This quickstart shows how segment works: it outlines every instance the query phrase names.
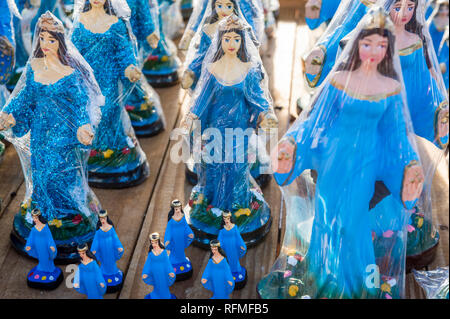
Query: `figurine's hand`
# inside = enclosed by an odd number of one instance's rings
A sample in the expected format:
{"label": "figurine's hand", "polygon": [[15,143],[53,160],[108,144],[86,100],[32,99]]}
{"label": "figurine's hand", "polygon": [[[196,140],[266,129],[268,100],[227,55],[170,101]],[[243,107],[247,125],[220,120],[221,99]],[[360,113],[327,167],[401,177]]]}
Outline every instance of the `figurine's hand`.
{"label": "figurine's hand", "polygon": [[445,74],[447,70],[447,67],[445,63],[440,63],[440,69],[442,74]]}
{"label": "figurine's hand", "polygon": [[243,250],[245,250],[245,247],[241,246],[240,248]]}
{"label": "figurine's hand", "polygon": [[188,237],[190,238],[194,238],[194,234],[189,234]]}
{"label": "figurine's hand", "polygon": [[308,74],[315,75],[319,74],[320,71],[323,64],[325,55],[322,49],[318,47],[314,49],[307,55],[307,56],[305,60],[305,66],[304,64],[305,72]]}
{"label": "figurine's hand", "polygon": [[79,284],[78,283],[74,283],[73,286],[75,288],[79,288]]}
{"label": "figurine's hand", "polygon": [[412,209],[414,206],[422,191],[424,182],[424,176],[422,168],[417,161],[413,161],[412,163],[408,165],[405,169],[403,181],[403,187],[401,196],[404,204],[407,209]]}
{"label": "figurine's hand", "polygon": [[185,70],[182,76],[181,82],[181,86],[183,89],[187,89],[191,88],[194,82],[194,80],[192,72],[188,70]]}
{"label": "figurine's hand", "polygon": [[193,125],[193,121],[197,119],[197,116],[191,112],[188,112],[183,119],[180,124],[180,128],[183,130],[183,134],[187,135],[189,134],[191,130]]}
{"label": "figurine's hand", "polygon": [[206,284],[207,283],[207,279],[202,278],[204,279],[201,280],[202,284]]}
{"label": "figurine's hand", "polygon": [[168,255],[170,256],[171,251],[166,249]]}
{"label": "figurine's hand", "polygon": [[175,277],[175,274],[173,273],[169,273],[169,276],[173,278]]}
{"label": "figurine's hand", "polygon": [[275,114],[271,111],[264,113],[260,113],[258,120],[258,126],[262,128],[264,130],[268,130],[279,127],[278,126],[278,120]]}
{"label": "figurine's hand", "polygon": [[123,252],[124,249],[120,247],[118,249],[119,252]]}
{"label": "figurine's hand", "polygon": [[31,249],[30,245],[29,247],[28,245],[25,249],[27,250],[25,251],[30,251]]}
{"label": "figurine's hand", "polygon": [[156,49],[160,40],[160,36],[159,36],[158,32],[154,31],[156,32],[154,32],[148,36],[147,37],[146,39],[151,48]]}
{"label": "figurine's hand", "polygon": [[50,248],[54,253],[55,251],[55,247],[51,246]]}
{"label": "figurine's hand", "polygon": [[148,278],[148,276],[149,275],[145,274],[141,277],[144,279]]}
{"label": "figurine's hand", "polygon": [[178,47],[179,49],[184,51],[188,50],[190,43],[195,34],[195,32],[191,29],[185,32],[180,41]]}
{"label": "figurine's hand", "polygon": [[233,286],[233,283],[230,281],[228,281],[228,284],[231,286]]}
{"label": "figurine's hand", "polygon": [[91,252],[95,255],[96,253],[95,249],[94,251]]}
{"label": "figurine's hand", "polygon": [[11,114],[3,113],[5,112],[0,112],[0,131],[6,130],[14,126],[15,126],[16,122],[14,116]]}
{"label": "figurine's hand", "polygon": [[142,72],[134,65],[129,65],[125,70],[125,77],[127,77],[130,81],[131,82],[136,82],[141,78]]}
{"label": "figurine's hand", "polygon": [[94,132],[93,134],[92,128],[90,124],[86,124],[77,129],[77,138],[81,144],[86,145],[86,146],[91,145],[94,137]]}
{"label": "figurine's hand", "polygon": [[292,169],[293,165],[293,160],[294,156],[295,146],[291,140],[287,139],[283,139],[285,140],[281,140],[271,154],[271,162],[273,171],[278,173],[283,174],[289,173]]}
{"label": "figurine's hand", "polygon": [[308,0],[308,1],[305,5],[305,14],[306,18],[312,19],[316,19],[319,18],[321,8],[322,4],[322,0]]}
{"label": "figurine's hand", "polygon": [[103,288],[106,286],[102,283],[100,283],[100,286]]}

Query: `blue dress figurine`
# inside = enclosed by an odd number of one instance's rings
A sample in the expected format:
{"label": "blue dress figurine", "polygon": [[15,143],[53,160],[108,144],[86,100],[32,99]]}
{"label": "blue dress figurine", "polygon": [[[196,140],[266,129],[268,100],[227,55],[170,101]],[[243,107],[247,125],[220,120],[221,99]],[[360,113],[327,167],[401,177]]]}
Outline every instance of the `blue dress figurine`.
{"label": "blue dress figurine", "polygon": [[[130,118],[133,127],[138,137],[146,137],[156,135],[164,129],[164,118],[158,94],[153,90],[144,77],[141,77],[136,84],[128,82],[125,83],[124,92],[126,96],[124,104]],[[158,16],[156,0],[126,0],[131,10],[131,14],[130,23],[138,44],[139,61],[143,66],[143,59],[146,58],[151,50],[156,48],[160,37]]]}
{"label": "blue dress figurine", "polygon": [[[382,8],[376,8],[364,17],[342,55],[346,60],[340,59],[313,100],[311,112],[300,117],[281,140],[273,159],[275,181],[282,187],[287,207],[287,226],[301,214],[301,223],[293,225],[297,230],[294,238],[285,238],[280,259],[276,261],[271,272],[259,282],[258,291],[262,298],[401,298],[403,294],[404,263],[408,209],[412,208],[420,195],[423,181],[423,173],[411,140],[406,105],[402,99],[399,67],[395,53],[394,26]],[[401,203],[401,209],[392,209],[386,217],[385,236],[377,242],[373,234],[373,225],[368,211],[376,180],[381,180],[388,186],[396,201]],[[289,187],[296,187],[294,180],[303,178],[305,170],[317,171],[315,190],[311,193],[293,192],[304,199],[303,209],[299,211],[291,204]],[[380,276],[386,280],[386,285],[382,285]],[[378,52],[372,47],[385,48]]]}
{"label": "blue dress figurine", "polygon": [[354,29],[361,19],[377,1],[378,0],[347,0],[341,2],[335,15],[324,33],[317,42],[315,46],[307,55],[303,60],[303,70],[306,82],[311,87],[316,87],[320,85],[334,66],[339,48],[340,41]]}
{"label": "blue dress figurine", "polygon": [[91,143],[101,115],[100,106],[104,104],[104,99],[88,65],[65,36],[63,24],[52,13],[48,12],[41,16],[36,28],[36,45],[16,89],[0,113],[0,130],[6,130],[4,134],[16,148],[20,155],[26,181],[27,191],[19,212],[15,217],[11,237],[13,246],[24,252],[24,245],[33,226],[31,212],[34,208],[38,208],[47,221],[58,249],[57,259],[73,260],[78,258],[76,248],[79,243],[92,241],[97,223],[97,213],[101,209],[98,200],[87,184],[87,160]]}
{"label": "blue dress figurine", "polygon": [[235,283],[235,290],[238,290],[244,288],[246,284],[248,276],[247,271],[245,267],[241,266],[239,260],[246,254],[247,248],[237,228],[233,222],[231,213],[229,211],[225,211],[222,215],[223,221],[223,228],[219,231],[218,240],[222,248],[227,256],[227,260],[229,264]]}
{"label": "blue dress figurine", "polygon": [[164,246],[160,243],[160,237],[158,233],[153,233],[149,236],[151,243],[148,255],[142,273],[142,278],[145,283],[153,286],[153,291],[144,297],[147,299],[176,299],[175,295],[170,293],[169,287],[172,286],[176,279],[175,274]]}
{"label": "blue dress figurine", "polygon": [[185,254],[185,249],[190,246],[194,238],[194,235],[191,229],[187,223],[182,208],[182,204],[178,199],[171,202],[171,209],[168,215],[168,223],[165,231],[164,240],[166,249],[169,251],[169,258],[176,275],[176,281],[180,281],[188,279],[192,276],[193,272],[192,264]]}
{"label": "blue dress figurine", "polygon": [[55,289],[60,285],[64,278],[61,269],[60,269],[54,265],[54,260],[57,254],[56,246],[46,220],[42,216],[39,210],[35,209],[32,213],[33,220],[35,225],[31,231],[26,244],[25,249],[29,256],[38,259],[38,265],[31,269],[27,276],[27,285],[32,288],[47,290],[51,290]]}
{"label": "blue dress figurine", "polygon": [[318,28],[323,22],[328,23],[332,19],[338,8],[341,1],[339,0],[309,0],[305,5],[305,19],[308,26],[311,30]]}
{"label": "blue dress figurine", "polygon": [[99,213],[99,221],[97,227],[98,228],[93,241],[91,248],[92,253],[94,254],[100,263],[101,270],[105,281],[107,284],[107,293],[111,293],[119,291],[122,287],[123,283],[123,272],[117,267],[116,263],[123,255],[124,249],[119,239],[112,222],[108,216],[107,211],[101,210]]}
{"label": "blue dress figurine", "polygon": [[102,272],[97,262],[96,258],[93,254],[89,249],[87,244],[83,244],[78,247],[78,251],[81,261],[75,274],[73,285],[76,291],[87,296],[88,299],[102,299],[107,290],[106,283],[102,274]]}
{"label": "blue dress figurine", "polygon": [[[92,186],[106,188],[123,188],[137,185],[143,182],[149,175],[149,166],[147,159],[138,142],[122,101],[118,83],[136,82],[141,78],[141,73],[136,66],[137,62],[133,50],[133,46],[127,25],[127,18],[131,13],[126,3],[115,0],[107,0],[91,3],[87,0],[79,3],[85,6],[75,7],[74,29],[72,31],[72,41],[92,68],[105,98],[105,104],[102,108],[102,117],[98,130],[98,136],[94,141],[88,163],[89,171],[89,182]],[[98,21],[104,22],[99,26]]]}
{"label": "blue dress figurine", "polygon": [[[194,231],[196,244],[207,248],[211,239],[217,238],[220,228],[223,210],[228,210],[232,212],[239,230],[247,244],[254,244],[259,241],[266,235],[271,223],[270,210],[259,188],[250,175],[248,159],[248,140],[257,126],[267,130],[278,125],[274,114],[269,93],[264,79],[265,75],[257,51],[243,21],[233,15],[222,21],[215,37],[216,41],[207,54],[200,83],[196,90],[192,105],[181,125],[183,133],[189,134],[193,123],[201,124],[197,135],[194,129],[194,136],[209,135],[209,139],[202,141],[206,148],[203,152],[193,151],[199,177],[199,183],[193,188],[188,206],[184,210],[189,224]],[[234,133],[231,140],[227,134],[231,129]],[[235,37],[232,43],[229,37]],[[200,143],[194,142],[194,147]]]}
{"label": "blue dress figurine", "polygon": [[427,19],[427,23],[429,30],[434,49],[437,55],[446,27],[449,25],[449,0],[438,0],[437,5],[429,19]]}
{"label": "blue dress figurine", "polygon": [[442,73],[444,82],[448,93],[449,91],[449,26],[447,26],[442,40],[439,48],[438,55],[438,59],[440,64],[440,68]]}
{"label": "blue dress figurine", "polygon": [[178,73],[181,66],[181,62],[177,56],[177,50],[174,44],[163,31],[163,23],[161,15],[163,10],[167,10],[170,5],[173,4],[174,0],[158,0],[160,10],[159,11],[158,20],[160,39],[156,48],[151,48],[144,61],[143,72],[152,87],[165,87],[174,85],[179,82],[179,77]]}
{"label": "blue dress figurine", "polygon": [[211,256],[202,275],[201,282],[204,288],[213,292],[211,299],[230,299],[230,294],[233,292],[235,284],[232,273],[225,254],[220,245],[220,242],[216,240],[211,240],[210,244],[211,250]]}

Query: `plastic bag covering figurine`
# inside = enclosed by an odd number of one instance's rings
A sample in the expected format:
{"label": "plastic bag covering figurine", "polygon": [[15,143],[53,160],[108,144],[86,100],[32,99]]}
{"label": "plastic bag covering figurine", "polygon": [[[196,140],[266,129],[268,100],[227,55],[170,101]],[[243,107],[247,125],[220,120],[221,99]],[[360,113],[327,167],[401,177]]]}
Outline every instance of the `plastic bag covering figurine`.
{"label": "plastic bag covering figurine", "polygon": [[74,277],[73,288],[80,293],[86,295],[88,299],[103,299],[103,295],[105,294],[107,289],[105,281],[100,268],[98,264],[95,256],[89,249],[87,244],[83,244],[78,247],[78,252],[81,259],[81,263],[79,265]]}
{"label": "plastic bag covering figurine", "polygon": [[161,245],[159,233],[152,233],[149,237],[151,242],[148,255],[143,269],[142,276],[144,282],[149,285],[153,286],[153,291],[144,297],[146,299],[176,299],[175,295],[170,293],[169,287],[172,286],[176,279],[176,276],[174,272],[164,245]]}
{"label": "plastic bag covering figurine", "polygon": [[230,299],[230,294],[233,292],[235,284],[230,267],[227,261],[227,257],[218,240],[211,240],[210,245],[211,253],[210,258],[202,275],[201,284],[208,290],[213,292],[211,299]]}
{"label": "plastic bag covering figurine", "polygon": [[342,0],[336,13],[324,33],[319,39],[313,49],[302,59],[304,76],[307,83],[310,87],[315,87],[321,84],[333,67],[336,60],[340,41],[351,32],[373,4],[381,0]]}
{"label": "plastic bag covering figurine", "polygon": [[180,0],[174,0],[174,2],[166,8],[164,6],[162,11],[163,29],[164,34],[170,39],[174,39],[182,36],[184,32],[185,26],[182,15],[180,4]]}
{"label": "plastic bag covering figurine", "polygon": [[135,44],[132,40],[131,28],[129,24],[130,10],[125,0],[76,0],[74,14],[74,28],[72,32],[72,40],[80,52],[93,69],[100,87],[105,97],[105,105],[102,109],[103,116],[99,125],[97,137],[93,143],[88,163],[89,175],[89,183],[95,187],[110,188],[123,188],[137,185],[143,182],[149,175],[149,165],[136,137],[123,103],[123,96],[120,96],[120,83],[135,82],[141,78],[141,72],[136,66],[137,62],[133,49]]}
{"label": "plastic bag covering figurine", "polygon": [[[164,129],[164,117],[159,97],[155,90],[150,86],[143,75],[136,84],[126,82],[124,88],[125,94],[124,103],[137,137],[142,137],[153,136],[160,132]],[[130,21],[133,32],[137,39],[139,52],[138,53],[140,67],[143,67],[144,60],[152,49],[157,47],[160,37],[157,0],[126,0],[131,10],[131,16]]]}
{"label": "plastic bag covering figurine", "polygon": [[[432,224],[431,184],[437,164],[443,155],[448,144],[448,100],[439,66],[430,36],[426,28],[423,9],[424,5],[423,0],[387,0],[384,5],[389,12],[395,27],[396,42],[399,52],[409,111],[415,134],[435,144],[437,149],[425,140],[420,140],[419,149],[425,173],[425,185],[420,199],[415,207],[408,228],[407,271],[413,268],[419,269],[429,264],[434,258],[439,238],[439,234]],[[374,215],[383,215],[383,210],[387,211],[392,210],[392,196],[388,196],[380,201],[381,195],[379,201],[374,210]],[[376,193],[380,194],[378,186]],[[389,195],[389,191],[385,191],[386,195]]]}
{"label": "plastic bag covering figurine", "polygon": [[427,21],[428,19],[432,14],[436,5],[437,0],[428,0],[426,1],[425,2],[425,17]]}
{"label": "plastic bag covering figurine", "polygon": [[328,23],[332,19],[338,8],[341,1],[339,0],[308,0],[305,5],[305,19],[308,26],[312,30],[317,29],[323,22]]}
{"label": "plastic bag covering figurine", "polygon": [[[273,110],[265,72],[257,50],[244,23],[237,16],[233,15],[221,22],[204,61],[202,76],[195,92],[189,112],[180,126],[187,135],[191,130],[193,124],[200,125],[194,147],[203,143],[204,149],[200,151],[193,150],[198,167],[199,181],[192,191],[189,204],[185,209],[186,218],[195,234],[195,243],[207,247],[210,240],[217,237],[221,223],[223,209],[231,211],[241,234],[247,245],[260,241],[267,233],[271,225],[270,209],[264,199],[263,194],[250,175],[248,159],[248,140],[257,126],[268,131],[277,126],[278,122]],[[198,138],[203,135],[201,142]]]}
{"label": "plastic bag covering figurine", "polygon": [[[278,9],[279,11],[279,3],[271,0],[257,0],[262,3],[261,5],[263,9],[264,13],[264,21],[265,31],[266,35],[270,38],[273,38],[276,28],[276,19],[277,19],[275,15],[277,11]],[[278,4],[278,6],[277,7],[274,5]]]}
{"label": "plastic bag covering figurine", "polygon": [[168,215],[168,223],[165,231],[164,240],[166,249],[169,251],[169,258],[176,275],[176,281],[180,281],[188,279],[192,276],[193,271],[192,264],[189,259],[185,254],[185,250],[192,242],[194,238],[194,235],[191,229],[187,223],[182,208],[182,204],[178,199],[171,202],[171,209]]}
{"label": "plastic bag covering figurine", "polygon": [[447,26],[438,50],[438,57],[440,68],[442,73],[445,86],[446,86],[447,92],[449,92],[449,26]]}
{"label": "plastic bag covering figurine", "polygon": [[[286,205],[286,231],[280,256],[268,274],[258,283],[258,292],[262,298],[397,298],[403,297],[404,289],[406,242],[406,228],[410,212],[421,192],[423,181],[423,173],[415,147],[408,112],[402,91],[400,62],[395,49],[394,26],[382,7],[374,7],[359,23],[336,65],[314,97],[310,114],[303,113],[280,141],[271,163],[276,162],[274,177],[281,187]],[[400,208],[388,211],[373,223],[369,211],[369,203],[372,197],[377,179],[383,180],[393,195],[393,200],[401,203]],[[314,186],[312,175],[317,180]]]}
{"label": "plastic bag covering figurine", "polygon": [[427,21],[428,26],[433,46],[437,54],[446,28],[449,24],[449,0],[439,0],[431,16]]}
{"label": "plastic bag covering figurine", "polygon": [[104,98],[89,66],[65,35],[62,23],[52,13],[48,12],[41,16],[35,31],[33,52],[14,91],[6,104],[0,112],[0,130],[15,147],[20,157],[26,181],[26,194],[18,213],[15,217],[11,237],[14,246],[22,251],[33,225],[31,211],[37,207],[47,221],[58,249],[57,259],[78,259],[76,248],[78,244],[91,241],[94,235],[98,212],[101,208],[96,197],[87,184],[87,164],[89,150],[101,116],[100,106],[104,104]]}
{"label": "plastic bag covering figurine", "polygon": [[415,279],[419,285],[423,288],[426,294],[426,299],[449,299],[449,266],[439,268],[429,271],[421,271],[413,270],[414,275]]}
{"label": "plastic bag covering figurine", "polygon": [[158,17],[159,23],[160,40],[157,47],[149,51],[149,53],[144,62],[143,71],[149,82],[154,87],[163,87],[175,85],[179,80],[179,76],[178,74],[181,63],[177,55],[177,50],[175,45],[167,36],[163,31],[162,13],[175,1],[172,0],[158,0],[159,8],[159,13]]}
{"label": "plastic bag covering figurine", "polygon": [[245,244],[237,228],[233,222],[231,212],[225,210],[222,215],[223,221],[223,228],[219,231],[218,240],[220,243],[227,256],[227,260],[229,264],[235,283],[235,290],[243,289],[246,284],[248,276],[246,268],[240,265],[239,261],[246,253],[247,249]]}
{"label": "plastic bag covering figurine", "polygon": [[57,254],[56,246],[46,220],[43,217],[38,209],[34,209],[32,213],[32,217],[35,225],[31,231],[26,244],[25,249],[31,257],[38,259],[39,263],[27,274],[27,285],[32,288],[47,290],[56,289],[64,279],[61,269],[54,265],[54,260]]}
{"label": "plastic bag covering figurine", "polygon": [[188,20],[191,15],[193,11],[194,6],[194,2],[196,5],[197,1],[198,0],[181,0],[180,4],[182,16],[184,20]]}
{"label": "plastic bag covering figurine", "polygon": [[123,255],[124,249],[119,239],[112,222],[108,216],[107,211],[101,210],[99,213],[99,221],[97,226],[97,230],[91,248],[92,253],[94,254],[100,263],[101,270],[106,283],[107,283],[107,293],[111,293],[119,291],[122,287],[123,281],[123,272],[117,267],[116,263]]}

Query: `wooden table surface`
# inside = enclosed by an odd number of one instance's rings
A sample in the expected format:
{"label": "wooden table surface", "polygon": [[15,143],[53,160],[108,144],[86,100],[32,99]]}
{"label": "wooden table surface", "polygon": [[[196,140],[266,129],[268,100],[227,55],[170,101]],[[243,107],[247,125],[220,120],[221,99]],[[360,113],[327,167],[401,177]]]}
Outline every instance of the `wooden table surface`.
{"label": "wooden table surface", "polygon": [[[136,187],[122,190],[110,190],[94,189],[104,208],[108,210],[115,224],[120,239],[126,251],[117,265],[125,272],[124,287],[120,293],[106,295],[106,298],[142,298],[150,292],[149,288],[141,279],[141,273],[148,250],[148,234],[157,231],[163,236],[167,221],[167,216],[171,200],[178,198],[186,203],[192,188],[185,180],[184,163],[174,164],[169,157],[171,148],[176,141],[169,141],[170,132],[179,125],[180,119],[188,107],[189,99],[185,92],[178,86],[156,90],[160,96],[166,120],[166,130],[155,137],[140,139],[141,146],[147,155],[150,163],[150,177],[142,184]],[[282,7],[276,35],[269,43],[263,61],[270,78],[270,88],[279,121],[280,137],[287,129],[295,116],[296,99],[307,92],[301,73],[300,57],[311,47],[321,30],[311,32],[304,22],[303,0],[281,0]],[[8,146],[4,160],[0,167],[0,196],[3,200],[0,209],[0,298],[84,298],[84,296],[63,284],[56,290],[48,292],[31,289],[26,286],[26,274],[36,263],[20,255],[10,246],[9,238],[13,217],[17,212],[25,193],[25,186],[20,163],[14,148]],[[255,247],[249,249],[241,263],[249,270],[248,282],[245,288],[232,294],[232,298],[257,298],[256,285],[263,276],[268,273],[276,258],[283,238],[284,222],[284,213],[281,209],[281,194],[274,180],[264,190],[264,195],[272,210],[273,221],[270,232],[264,241]],[[435,222],[441,234],[438,256],[429,269],[449,265],[448,230],[449,183],[447,162],[443,159],[438,168],[433,184],[433,207]],[[171,291],[179,298],[195,299],[200,298],[209,298],[211,294],[203,288],[200,282],[201,275],[208,260],[209,252],[191,245],[186,251],[195,269],[192,279],[172,285]],[[424,298],[424,294],[411,275],[407,275],[406,294],[408,298]],[[66,281],[70,281],[73,276],[73,266],[61,266],[65,273]]]}

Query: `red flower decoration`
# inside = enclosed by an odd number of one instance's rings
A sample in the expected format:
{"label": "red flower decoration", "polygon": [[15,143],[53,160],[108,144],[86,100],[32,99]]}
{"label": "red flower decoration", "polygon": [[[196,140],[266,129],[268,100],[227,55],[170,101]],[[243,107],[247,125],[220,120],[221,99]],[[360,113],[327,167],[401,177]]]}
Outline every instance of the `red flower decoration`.
{"label": "red flower decoration", "polygon": [[293,257],[296,259],[301,262],[302,260],[303,262],[303,257],[301,255],[297,254]]}
{"label": "red flower decoration", "polygon": [[97,155],[99,153],[95,150],[93,148],[90,152],[90,157],[93,157]]}
{"label": "red flower decoration", "polygon": [[152,61],[157,61],[158,60],[158,56],[155,56],[152,55],[148,56],[147,60]]}
{"label": "red flower decoration", "polygon": [[127,147],[125,147],[122,151],[122,153],[126,155],[127,154],[129,154],[131,152],[129,148]]}
{"label": "red flower decoration", "polygon": [[193,205],[193,200],[192,199],[190,200],[189,201],[188,203],[191,208]]}
{"label": "red flower decoration", "polygon": [[254,201],[256,202],[252,202],[251,205],[252,210],[258,210],[260,206],[258,202]]}
{"label": "red flower decoration", "polygon": [[213,207],[213,205],[208,205],[206,211],[210,211]]}
{"label": "red flower decoration", "polygon": [[135,109],[135,106],[131,105],[127,105],[129,104],[125,105],[125,109],[128,111],[131,111]]}
{"label": "red flower decoration", "polygon": [[77,215],[72,219],[72,223],[76,225],[80,224],[82,220],[82,216],[79,214]]}
{"label": "red flower decoration", "polygon": [[29,275],[29,277],[32,277],[34,273],[35,272],[31,272]]}

